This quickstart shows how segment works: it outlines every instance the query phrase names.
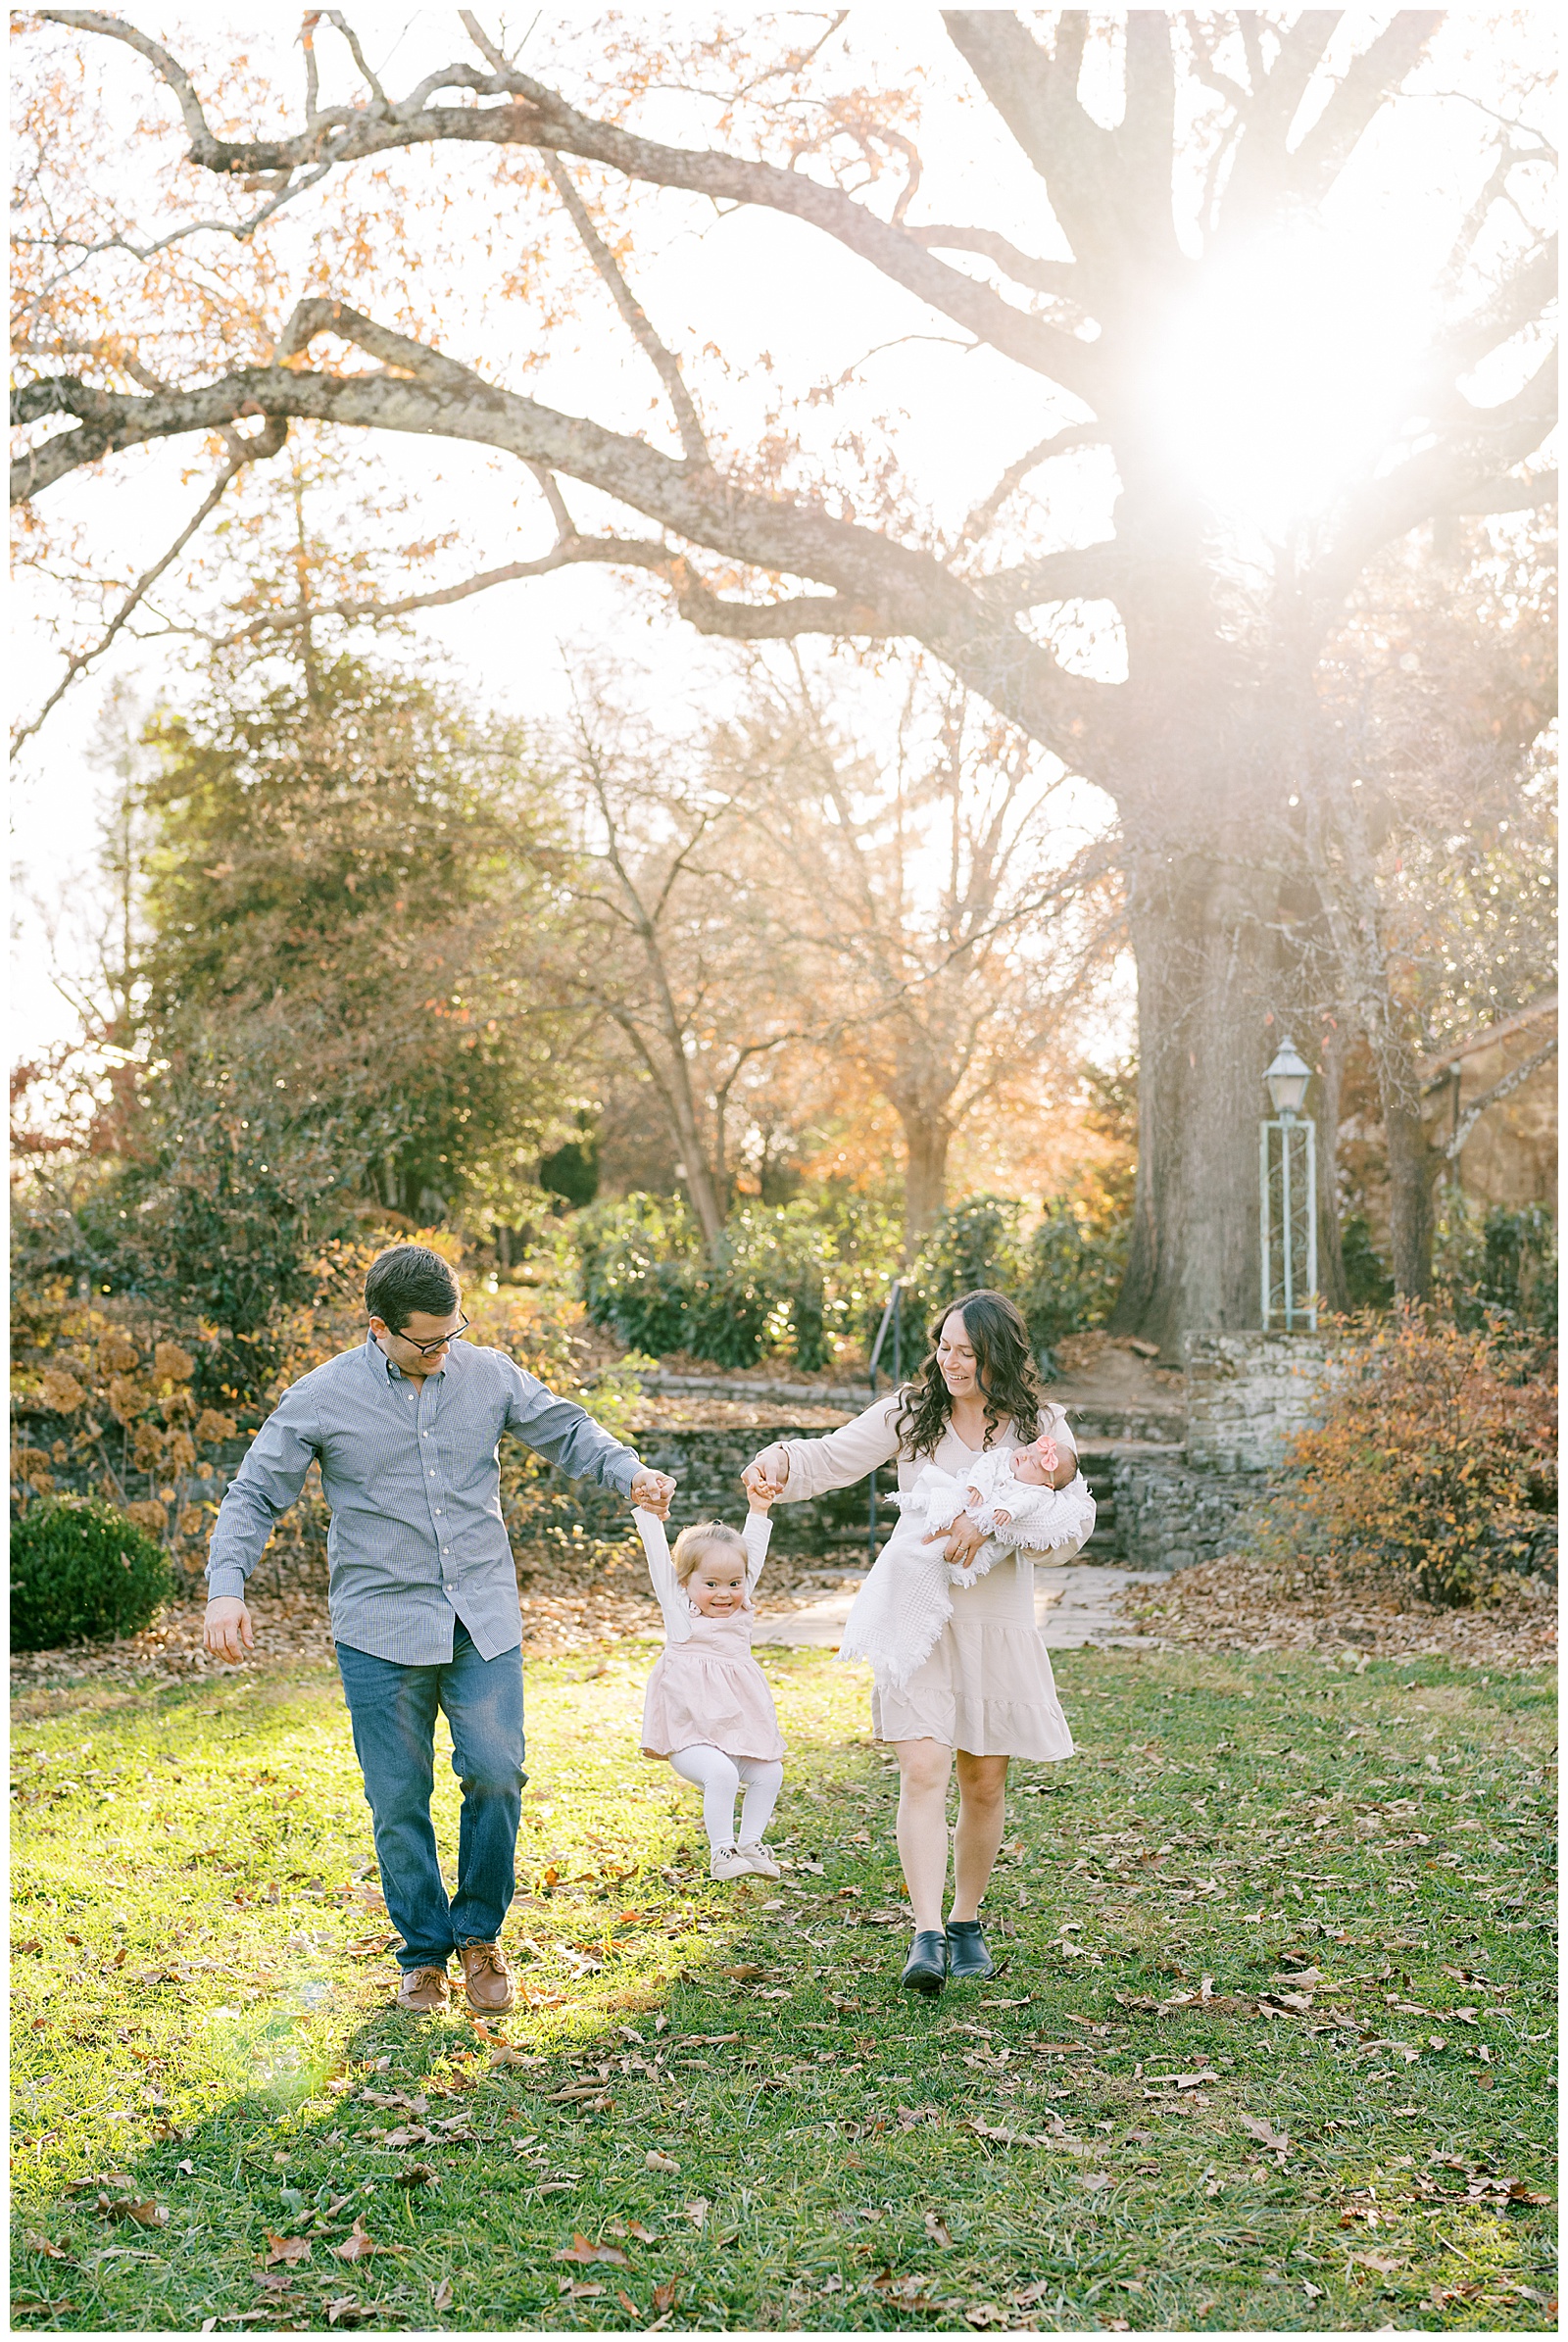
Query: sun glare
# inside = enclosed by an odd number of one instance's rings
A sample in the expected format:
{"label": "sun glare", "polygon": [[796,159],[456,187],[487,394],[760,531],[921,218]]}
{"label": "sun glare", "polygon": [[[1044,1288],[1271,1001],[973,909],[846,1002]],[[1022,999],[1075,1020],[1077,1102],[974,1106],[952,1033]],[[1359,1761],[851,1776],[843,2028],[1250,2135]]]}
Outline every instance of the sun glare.
{"label": "sun glare", "polygon": [[1206,270],[1194,298],[1173,324],[1160,373],[1152,387],[1172,459],[1193,489],[1231,522],[1281,539],[1296,525],[1324,516],[1348,481],[1373,469],[1404,416],[1425,337],[1425,287],[1391,282],[1384,268],[1370,268],[1344,242],[1303,227],[1283,239],[1262,241]]}

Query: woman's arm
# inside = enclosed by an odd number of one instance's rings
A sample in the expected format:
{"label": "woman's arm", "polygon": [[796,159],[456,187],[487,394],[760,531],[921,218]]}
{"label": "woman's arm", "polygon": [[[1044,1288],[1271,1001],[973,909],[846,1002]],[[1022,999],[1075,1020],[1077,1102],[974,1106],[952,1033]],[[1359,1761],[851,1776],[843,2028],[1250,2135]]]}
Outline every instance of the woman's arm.
{"label": "woman's arm", "polygon": [[894,1425],[902,1404],[902,1393],[897,1392],[877,1401],[858,1418],[821,1438],[780,1440],[759,1452],[749,1470],[760,1467],[778,1488],[782,1501],[804,1500],[852,1485],[899,1455],[899,1439]]}

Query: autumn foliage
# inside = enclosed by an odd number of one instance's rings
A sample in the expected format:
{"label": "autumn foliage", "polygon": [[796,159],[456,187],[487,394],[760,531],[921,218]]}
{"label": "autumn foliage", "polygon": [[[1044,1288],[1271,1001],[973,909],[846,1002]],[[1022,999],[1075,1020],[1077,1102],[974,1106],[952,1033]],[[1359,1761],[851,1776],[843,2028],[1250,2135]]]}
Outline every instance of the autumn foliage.
{"label": "autumn foliage", "polygon": [[1554,1553],[1556,1488],[1556,1370],[1495,1327],[1466,1329],[1413,1304],[1383,1318],[1369,1314],[1348,1321],[1337,1358],[1333,1393],[1320,1426],[1298,1439],[1292,1454],[1293,1478],[1274,1499],[1260,1537],[1281,1558],[1319,1558],[1344,1571],[1393,1575],[1436,1602],[1483,1603],[1519,1571],[1541,1570]]}

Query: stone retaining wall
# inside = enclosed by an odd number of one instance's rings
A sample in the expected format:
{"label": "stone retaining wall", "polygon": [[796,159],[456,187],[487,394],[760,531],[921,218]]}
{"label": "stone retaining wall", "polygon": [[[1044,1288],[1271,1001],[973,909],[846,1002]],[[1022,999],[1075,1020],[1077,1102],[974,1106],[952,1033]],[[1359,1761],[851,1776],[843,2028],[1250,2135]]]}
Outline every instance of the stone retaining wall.
{"label": "stone retaining wall", "polygon": [[1116,1456],[1112,1461],[1116,1537],[1120,1557],[1135,1570],[1173,1571],[1201,1563],[1233,1549],[1271,1484],[1269,1474],[1259,1471],[1219,1471],[1210,1466],[1193,1467],[1184,1448],[1175,1447],[1162,1456]]}
{"label": "stone retaining wall", "polygon": [[1187,1335],[1183,1344],[1187,1381],[1187,1461],[1225,1474],[1269,1471],[1282,1465],[1293,1438],[1318,1420],[1323,1390],[1333,1368],[1329,1342],[1311,1335],[1245,1333]]}

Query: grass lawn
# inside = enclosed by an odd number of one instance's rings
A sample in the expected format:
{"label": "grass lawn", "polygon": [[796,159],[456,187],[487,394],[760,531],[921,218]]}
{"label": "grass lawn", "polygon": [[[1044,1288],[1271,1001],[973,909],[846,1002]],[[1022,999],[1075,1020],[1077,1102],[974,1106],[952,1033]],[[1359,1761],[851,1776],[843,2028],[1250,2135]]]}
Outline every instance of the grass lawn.
{"label": "grass lawn", "polygon": [[[364,1806],[335,1677],[318,1670],[29,1694],[14,1726],[14,2312],[19,2328],[122,2329],[356,2325],[531,2328],[1543,2330],[1551,2326],[1552,1685],[1540,1677],[1482,1678],[1436,1661],[1344,1669],[1284,1655],[1061,1653],[1058,1677],[1082,1754],[1065,1768],[1023,1766],[988,1911],[1000,1977],[924,2003],[894,1988],[906,1934],[893,1841],[894,1769],[867,1740],[863,1680],[816,1652],[766,1652],[792,1755],[773,1839],[792,1867],[774,1883],[709,1884],[695,1793],[635,1753],[640,1695],[654,1646],[621,1644],[529,1671],[531,1764],[510,1941],[528,1994],[499,2043],[467,2022],[397,2015]],[[443,1841],[455,1843],[457,1786],[440,1790]]]}

